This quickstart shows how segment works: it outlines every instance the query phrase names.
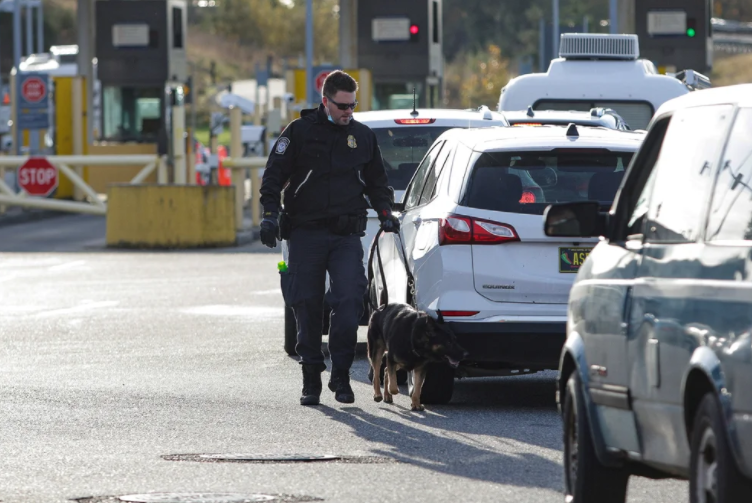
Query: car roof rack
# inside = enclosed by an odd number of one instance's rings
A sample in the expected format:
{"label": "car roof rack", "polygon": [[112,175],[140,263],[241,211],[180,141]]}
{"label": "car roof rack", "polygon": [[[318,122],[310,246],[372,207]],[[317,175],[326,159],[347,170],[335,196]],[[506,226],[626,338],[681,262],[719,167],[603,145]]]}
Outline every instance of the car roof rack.
{"label": "car roof rack", "polygon": [[706,89],[712,87],[710,79],[706,76],[696,71],[690,69],[686,69],[674,74],[667,74],[674,77],[679,80],[688,88],[693,91],[697,90]]}

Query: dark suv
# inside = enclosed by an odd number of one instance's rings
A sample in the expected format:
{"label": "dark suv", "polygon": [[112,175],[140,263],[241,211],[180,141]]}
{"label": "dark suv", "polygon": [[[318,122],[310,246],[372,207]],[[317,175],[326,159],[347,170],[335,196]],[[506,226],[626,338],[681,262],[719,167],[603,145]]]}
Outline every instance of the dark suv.
{"label": "dark suv", "polygon": [[558,397],[564,420],[564,459],[567,500],[575,502],[624,503],[629,475],[689,478],[691,503],[752,502],[752,321],[752,84],[696,92],[665,103],[654,116],[642,147],[631,162],[610,212],[604,215],[595,201],[550,205],[544,218],[546,235],[572,238],[602,236],[579,271],[569,297],[567,339],[561,358]]}

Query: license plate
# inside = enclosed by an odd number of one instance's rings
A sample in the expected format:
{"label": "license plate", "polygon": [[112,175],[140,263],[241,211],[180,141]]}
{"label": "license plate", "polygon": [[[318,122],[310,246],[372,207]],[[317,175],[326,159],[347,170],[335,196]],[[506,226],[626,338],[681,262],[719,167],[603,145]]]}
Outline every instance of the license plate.
{"label": "license plate", "polygon": [[587,257],[593,248],[585,247],[559,247],[559,273],[576,273]]}

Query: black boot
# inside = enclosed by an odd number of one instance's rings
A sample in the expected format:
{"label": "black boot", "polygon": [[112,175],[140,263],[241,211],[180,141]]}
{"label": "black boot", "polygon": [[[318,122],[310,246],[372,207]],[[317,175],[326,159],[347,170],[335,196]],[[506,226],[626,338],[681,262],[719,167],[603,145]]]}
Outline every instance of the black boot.
{"label": "black boot", "polygon": [[335,393],[335,398],[338,402],[345,403],[354,403],[354,394],[350,384],[350,379],[349,370],[345,369],[337,369],[333,368],[331,374],[330,381],[328,385],[329,389]]}
{"label": "black boot", "polygon": [[303,378],[303,384],[302,395],[300,399],[300,405],[317,405],[321,402],[319,398],[322,390],[321,372],[327,368],[324,364],[302,364]]}

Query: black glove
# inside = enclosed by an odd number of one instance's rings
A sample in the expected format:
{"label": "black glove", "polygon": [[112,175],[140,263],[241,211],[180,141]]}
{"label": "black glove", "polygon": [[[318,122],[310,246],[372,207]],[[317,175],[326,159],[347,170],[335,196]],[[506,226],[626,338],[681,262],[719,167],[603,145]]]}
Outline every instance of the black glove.
{"label": "black glove", "polygon": [[264,212],[264,217],[260,225],[260,239],[263,244],[270,248],[275,248],[277,245],[277,241],[279,232],[278,215],[276,212]]}
{"label": "black glove", "polygon": [[380,214],[379,219],[381,222],[381,228],[386,232],[398,233],[400,229],[400,222],[398,218],[389,212],[387,215]]}

